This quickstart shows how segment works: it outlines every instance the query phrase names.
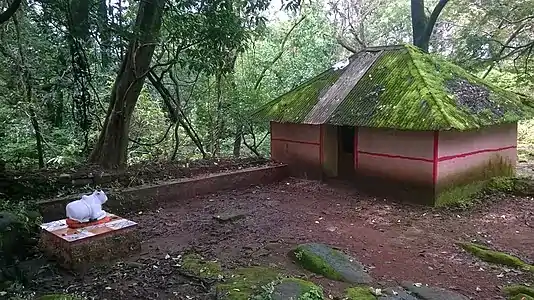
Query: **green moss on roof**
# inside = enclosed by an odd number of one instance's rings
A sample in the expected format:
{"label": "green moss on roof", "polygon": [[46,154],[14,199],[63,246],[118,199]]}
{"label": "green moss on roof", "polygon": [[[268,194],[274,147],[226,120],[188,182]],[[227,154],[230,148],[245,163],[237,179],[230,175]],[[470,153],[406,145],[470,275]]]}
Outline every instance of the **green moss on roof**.
{"label": "green moss on roof", "polygon": [[317,103],[319,98],[326,89],[330,87],[339,77],[343,70],[330,69],[326,71],[300,85],[296,88],[268,103],[259,110],[256,114],[264,118],[281,122],[298,123],[302,122],[307,114],[313,107]]}
{"label": "green moss on roof", "polygon": [[[534,117],[534,104],[531,100],[500,88],[469,73],[460,67],[434,55],[427,54],[412,46],[406,45],[401,47],[382,48],[382,53],[365,74],[326,120],[326,124],[391,128],[405,130],[446,130],[451,129],[464,130],[473,129],[496,124],[507,123]],[[301,123],[318,102],[321,95],[334,84],[339,77],[347,68],[340,70],[329,70],[265,105],[259,113],[271,121]]]}

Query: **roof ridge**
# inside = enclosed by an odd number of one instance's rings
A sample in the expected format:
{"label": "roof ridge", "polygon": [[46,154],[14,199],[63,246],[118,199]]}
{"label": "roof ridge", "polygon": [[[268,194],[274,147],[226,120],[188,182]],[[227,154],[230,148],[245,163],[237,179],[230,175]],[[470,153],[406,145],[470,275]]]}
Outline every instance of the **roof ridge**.
{"label": "roof ridge", "polygon": [[[429,84],[425,78],[421,73],[420,67],[417,61],[414,57],[412,53],[412,51],[421,51],[417,49],[414,49],[414,46],[408,45],[404,45],[405,49],[407,49],[408,54],[419,76],[427,89],[428,92],[434,102],[435,106],[438,107],[439,111],[443,118],[448,124],[450,128],[454,127],[449,116],[445,112],[443,107],[434,94],[431,89]],[[410,71],[412,74],[411,70]]]}

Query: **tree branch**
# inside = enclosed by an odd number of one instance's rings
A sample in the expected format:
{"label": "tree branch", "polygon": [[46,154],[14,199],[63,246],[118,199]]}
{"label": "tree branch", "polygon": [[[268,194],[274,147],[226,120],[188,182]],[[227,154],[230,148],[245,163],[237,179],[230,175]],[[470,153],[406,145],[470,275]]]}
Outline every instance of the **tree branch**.
{"label": "tree branch", "polygon": [[349,51],[353,53],[356,53],[360,50],[358,50],[354,47],[346,42],[343,38],[343,37],[340,36],[336,38],[337,42],[344,48]]}
{"label": "tree branch", "polygon": [[254,86],[254,90],[257,90],[265,74],[269,69],[273,65],[279,60],[285,51],[284,47],[290,35],[293,31],[306,17],[307,16],[302,16],[290,29],[286,34],[282,42],[280,50],[278,53],[269,64],[263,69],[258,78]]}
{"label": "tree branch", "polygon": [[21,4],[21,0],[14,0],[4,12],[0,14],[0,25],[8,21],[16,12],[17,11]]}
{"label": "tree branch", "polygon": [[422,40],[422,45],[426,45],[426,49],[423,50],[428,50],[428,45],[435,25],[439,16],[449,0],[440,0],[432,12],[427,22],[426,23],[425,29],[421,38]]}
{"label": "tree branch", "polygon": [[492,59],[491,65],[489,67],[482,77],[483,79],[487,77],[494,67],[497,60],[504,52],[507,48],[509,44],[513,41],[525,26],[525,23],[523,23],[515,30],[505,42],[498,53],[496,58]]}

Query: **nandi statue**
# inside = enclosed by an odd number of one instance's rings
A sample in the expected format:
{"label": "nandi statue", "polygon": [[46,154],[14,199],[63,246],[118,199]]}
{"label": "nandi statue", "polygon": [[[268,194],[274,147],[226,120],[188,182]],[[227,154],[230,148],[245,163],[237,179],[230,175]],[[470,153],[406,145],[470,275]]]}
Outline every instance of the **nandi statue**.
{"label": "nandi statue", "polygon": [[108,199],[105,193],[101,190],[96,190],[90,195],[83,195],[81,199],[73,201],[66,205],[66,209],[67,223],[73,224],[74,223],[85,223],[98,221],[102,220],[106,218],[107,214],[102,208],[102,204],[104,204]]}

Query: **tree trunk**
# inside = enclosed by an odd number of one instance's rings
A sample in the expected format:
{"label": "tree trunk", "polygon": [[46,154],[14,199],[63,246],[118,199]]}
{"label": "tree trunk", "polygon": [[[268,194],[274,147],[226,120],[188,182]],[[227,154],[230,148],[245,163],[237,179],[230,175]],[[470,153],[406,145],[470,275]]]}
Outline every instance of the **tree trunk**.
{"label": "tree trunk", "polygon": [[22,43],[22,38],[19,21],[16,15],[14,15],[13,20],[15,27],[16,34],[17,40],[17,45],[20,62],[20,66],[22,71],[21,77],[22,81],[25,91],[26,96],[26,100],[28,104],[28,113],[33,130],[34,130],[36,142],[36,149],[37,151],[39,168],[45,168],[44,156],[43,139],[38,120],[37,115],[34,108],[33,98],[32,83],[32,75],[28,67],[24,51],[24,47]]}
{"label": "tree trunk", "polygon": [[242,125],[240,124],[238,124],[236,130],[236,132],[233,147],[233,154],[235,158],[240,158],[242,139],[243,132],[242,129]]}
{"label": "tree trunk", "polygon": [[425,12],[424,4],[424,0],[411,0],[411,15],[413,38],[413,44],[421,49],[425,50],[421,43],[426,26],[427,22],[427,18]]}
{"label": "tree trunk", "polygon": [[101,45],[100,45],[102,68],[107,69],[110,62],[111,53],[110,55],[111,47],[111,39],[109,27],[108,16],[108,11],[107,0],[100,0],[99,7],[99,33],[101,40]]}
{"label": "tree trunk", "polygon": [[140,2],[134,29],[134,36],[130,42],[128,48],[113,86],[107,115],[97,143],[89,158],[89,162],[98,164],[105,168],[121,168],[126,166],[129,129],[131,119],[146,76],[150,69],[150,65],[159,34],[162,21],[162,13],[165,0],[146,0]]}
{"label": "tree trunk", "polygon": [[[30,119],[34,132],[35,132],[36,146],[37,153],[38,157],[39,168],[43,168],[45,167],[44,156],[44,151],[42,143],[42,136],[41,132],[36,113],[30,103],[29,112]],[[31,87],[27,87],[28,91],[27,90],[28,96],[29,97],[31,97]]]}
{"label": "tree trunk", "polygon": [[22,1],[20,0],[16,0],[12,2],[4,12],[0,13],[0,24],[7,22],[16,12],[20,6]]}
{"label": "tree trunk", "polygon": [[448,0],[440,0],[432,12],[432,13],[428,19],[425,13],[424,0],[411,0],[411,14],[413,34],[413,41],[414,45],[426,52],[428,52],[430,39],[437,20],[443,9],[448,2]]}

